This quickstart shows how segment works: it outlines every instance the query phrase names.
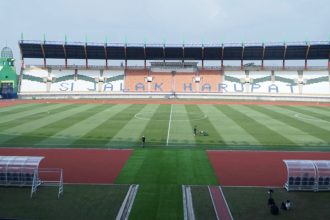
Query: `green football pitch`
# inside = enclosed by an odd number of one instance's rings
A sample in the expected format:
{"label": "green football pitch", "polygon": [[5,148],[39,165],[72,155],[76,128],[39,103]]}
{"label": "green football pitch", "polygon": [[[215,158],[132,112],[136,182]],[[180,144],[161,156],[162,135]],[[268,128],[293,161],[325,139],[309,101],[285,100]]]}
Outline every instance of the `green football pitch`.
{"label": "green football pitch", "polygon": [[[195,147],[225,149],[257,149],[302,150],[330,150],[330,108],[315,106],[281,106],[259,105],[188,105],[174,104],[170,105],[160,104],[70,104],[32,103],[0,108],[0,147],[49,147],[109,148],[124,148],[141,147],[141,135],[146,137],[146,147],[191,148]],[[195,126],[199,133],[194,137],[193,132]]]}
{"label": "green football pitch", "polygon": [[[310,106],[233,105],[133,104],[74,104],[30,103],[0,108],[0,147],[95,148],[136,148],[116,180],[116,184],[139,184],[140,186],[129,219],[183,219],[183,210],[181,185],[218,185],[217,179],[204,149],[307,150],[330,151],[330,107]],[[60,218],[81,219],[110,219],[115,216],[127,189],[127,185],[118,191],[106,186],[70,186],[65,186],[65,196],[58,201],[53,191],[42,189],[32,201],[28,195],[29,189],[1,188],[1,200],[0,217],[12,217],[28,219],[56,219]],[[235,219],[249,219],[256,212],[256,219],[264,219],[269,216],[267,207],[260,209],[261,203],[264,204],[267,188],[225,188],[225,193]],[[288,193],[282,190],[275,193],[282,199],[292,196],[297,211],[287,215],[284,219],[298,219],[302,216],[318,217],[322,218],[328,214],[322,206],[329,193]],[[212,215],[204,215],[203,212],[208,210],[202,192],[193,191],[201,200],[194,201],[200,204],[202,219],[212,219]],[[147,138],[145,149],[140,149],[142,134]],[[195,126],[199,133],[194,137],[193,130]],[[312,205],[314,211],[307,210]]]}

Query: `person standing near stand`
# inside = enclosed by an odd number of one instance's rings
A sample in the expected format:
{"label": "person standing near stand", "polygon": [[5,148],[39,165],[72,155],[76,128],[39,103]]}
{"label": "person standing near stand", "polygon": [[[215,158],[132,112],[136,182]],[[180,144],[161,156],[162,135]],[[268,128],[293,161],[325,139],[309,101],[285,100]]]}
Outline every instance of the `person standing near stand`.
{"label": "person standing near stand", "polygon": [[142,142],[142,146],[144,149],[145,144],[145,140],[146,140],[145,136],[142,136],[141,140]]}

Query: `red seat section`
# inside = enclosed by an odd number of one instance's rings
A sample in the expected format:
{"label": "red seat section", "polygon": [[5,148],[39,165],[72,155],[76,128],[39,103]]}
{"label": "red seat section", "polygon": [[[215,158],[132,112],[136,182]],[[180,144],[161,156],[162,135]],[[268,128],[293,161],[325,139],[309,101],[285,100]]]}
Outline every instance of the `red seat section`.
{"label": "red seat section", "polygon": [[148,71],[146,70],[126,70],[125,73],[125,83],[124,81],[125,87],[125,91],[134,92],[143,92],[148,91],[148,89],[146,81],[146,77],[148,76]]}
{"label": "red seat section", "polygon": [[150,88],[151,90],[149,91],[158,92],[173,92],[173,80],[172,73],[164,72],[153,72],[149,74],[152,78],[152,82]]}
{"label": "red seat section", "polygon": [[199,89],[200,92],[218,92],[218,85],[223,82],[223,73],[219,70],[201,70],[200,73],[200,80],[201,78]]}
{"label": "red seat section", "polygon": [[197,87],[197,86],[194,79],[196,75],[194,72],[176,72],[174,76],[174,91],[179,93],[183,93],[198,92]]}

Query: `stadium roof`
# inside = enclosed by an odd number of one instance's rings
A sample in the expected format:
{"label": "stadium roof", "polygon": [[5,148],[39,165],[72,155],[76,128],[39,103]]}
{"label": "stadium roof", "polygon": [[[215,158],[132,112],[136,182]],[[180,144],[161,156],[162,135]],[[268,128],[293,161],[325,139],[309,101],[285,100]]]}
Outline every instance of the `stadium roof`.
{"label": "stadium roof", "polygon": [[20,41],[19,44],[21,51],[22,58],[60,59],[87,59],[110,60],[298,60],[321,59],[326,59],[330,60],[330,42],[323,41],[319,42],[288,43],[252,44],[232,44],[210,45],[177,45],[143,44],[106,44],[84,43],[51,42],[45,41]]}

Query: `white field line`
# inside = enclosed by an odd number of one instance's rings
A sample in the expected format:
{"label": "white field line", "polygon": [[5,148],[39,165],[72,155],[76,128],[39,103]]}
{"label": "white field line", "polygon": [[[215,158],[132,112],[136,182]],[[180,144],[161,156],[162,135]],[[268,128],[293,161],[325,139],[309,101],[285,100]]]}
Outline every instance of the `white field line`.
{"label": "white field line", "polygon": [[233,217],[230,209],[227,202],[223,192],[221,186],[218,186],[221,194],[225,203],[227,209],[230,215],[231,219],[232,220],[233,220]]}
{"label": "white field line", "polygon": [[211,194],[210,186],[208,186],[208,190],[211,198],[214,210],[215,215],[216,213],[217,220],[219,220],[219,218],[216,208],[212,193]]}
{"label": "white field line", "polygon": [[297,113],[293,115],[295,116],[294,117],[304,120],[314,121],[317,122],[321,122],[328,123],[330,122],[321,119],[308,117],[307,115],[307,117],[302,115],[303,114]]}
{"label": "white field line", "polygon": [[169,119],[168,130],[167,137],[166,146],[168,146],[170,134],[170,130],[171,126],[172,116],[173,104],[171,104],[170,118]]}

